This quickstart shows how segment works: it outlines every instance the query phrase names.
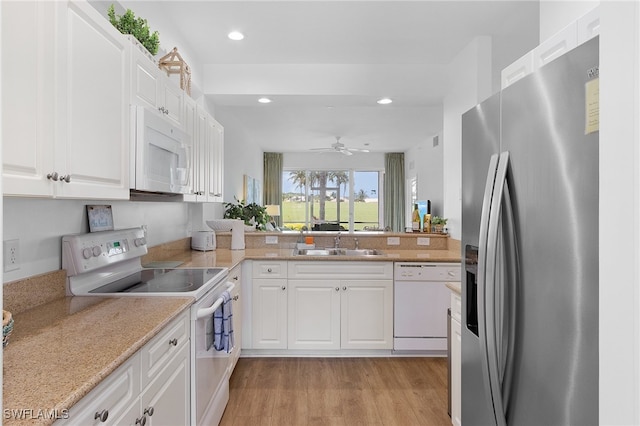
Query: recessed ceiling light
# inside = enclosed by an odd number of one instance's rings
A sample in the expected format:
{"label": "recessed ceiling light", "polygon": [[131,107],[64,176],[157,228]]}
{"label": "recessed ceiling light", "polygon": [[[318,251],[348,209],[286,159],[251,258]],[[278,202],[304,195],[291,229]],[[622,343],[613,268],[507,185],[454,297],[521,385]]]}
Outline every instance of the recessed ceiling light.
{"label": "recessed ceiling light", "polygon": [[233,31],[228,34],[228,38],[235,41],[239,41],[243,39],[244,39],[244,35],[241,32],[237,31]]}
{"label": "recessed ceiling light", "polygon": [[272,101],[272,100],[266,97],[262,97],[258,99],[258,102],[261,103],[265,104],[273,102]]}
{"label": "recessed ceiling light", "polygon": [[377,101],[378,104],[385,105],[389,104],[393,102],[390,98],[382,98]]}

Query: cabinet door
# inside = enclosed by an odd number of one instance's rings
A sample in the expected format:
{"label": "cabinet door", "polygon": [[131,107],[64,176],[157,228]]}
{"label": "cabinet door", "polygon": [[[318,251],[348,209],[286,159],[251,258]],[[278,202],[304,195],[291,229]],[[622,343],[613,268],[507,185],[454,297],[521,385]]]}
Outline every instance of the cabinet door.
{"label": "cabinet door", "polygon": [[340,282],[336,280],[289,280],[288,307],[288,349],[340,349]]}
{"label": "cabinet door", "polygon": [[148,425],[165,425],[169,426],[190,424],[190,369],[189,342],[186,341],[175,356],[162,372],[149,386],[143,393],[141,397],[141,409],[142,415],[146,415]]}
{"label": "cabinet door", "polygon": [[183,113],[184,115],[184,92],[163,73],[163,84],[161,85],[162,95],[162,102],[165,109],[164,111],[167,118],[168,118],[177,126],[182,129],[184,124]]}
{"label": "cabinet door", "polygon": [[230,377],[234,369],[241,352],[242,338],[242,284],[241,266],[239,264],[229,272],[229,278],[236,285],[231,293],[232,299],[233,327],[234,335],[234,347],[229,358],[228,375]]}
{"label": "cabinet door", "polygon": [[452,318],[451,325],[451,392],[451,417],[453,425],[460,426],[461,424],[461,326],[459,322]]}
{"label": "cabinet door", "polygon": [[163,76],[155,63],[150,60],[140,49],[138,46],[132,46],[132,77],[131,82],[132,104],[146,106],[154,110],[161,106],[160,95],[161,97],[161,79]]}
{"label": "cabinet door", "polygon": [[194,162],[193,166],[194,170],[193,189],[197,201],[201,202],[206,200],[207,190],[206,186],[207,182],[207,157],[208,129],[207,120],[208,122],[208,114],[202,107],[196,107],[195,116],[193,147],[194,157]]}
{"label": "cabinet door", "polygon": [[5,195],[49,196],[53,195],[54,182],[47,179],[47,174],[54,172],[53,156],[55,112],[54,103],[54,73],[51,68],[54,63],[54,42],[55,26],[53,2],[0,2],[2,13],[1,31],[2,69],[2,134],[3,190]]}
{"label": "cabinet door", "polygon": [[254,349],[287,349],[287,279],[254,279],[252,285],[252,340]]}
{"label": "cabinet door", "polygon": [[[139,405],[138,398],[140,391],[140,373],[139,354],[137,353],[112,373],[95,388],[70,409],[69,418],[57,421],[55,425],[119,425],[118,419],[128,412],[132,403],[137,409]],[[100,421],[100,415],[106,415],[106,422]]]}
{"label": "cabinet door", "polygon": [[129,199],[129,93],[130,70],[129,66],[130,42],[87,2],[70,2],[61,3],[58,46],[57,85],[58,94],[57,105],[60,116],[57,121],[59,130],[56,135],[55,168],[61,175],[70,177],[70,182],[57,182],[56,195],[67,198],[82,198]]}
{"label": "cabinet door", "polygon": [[211,117],[208,122],[208,159],[207,163],[209,170],[208,169],[207,202],[222,202],[223,194],[223,180],[224,162],[223,153],[224,135],[222,126]]}
{"label": "cabinet door", "polygon": [[184,127],[185,133],[189,136],[191,143],[190,170],[190,182],[192,189],[192,193],[183,195],[184,202],[193,202],[197,201],[196,189],[194,183],[196,175],[196,166],[198,151],[198,143],[196,139],[196,102],[191,98],[185,95],[184,100]]}
{"label": "cabinet door", "polygon": [[393,287],[392,280],[369,280],[365,281],[353,280],[343,280],[341,284],[341,347],[345,349],[391,349],[393,345]]}

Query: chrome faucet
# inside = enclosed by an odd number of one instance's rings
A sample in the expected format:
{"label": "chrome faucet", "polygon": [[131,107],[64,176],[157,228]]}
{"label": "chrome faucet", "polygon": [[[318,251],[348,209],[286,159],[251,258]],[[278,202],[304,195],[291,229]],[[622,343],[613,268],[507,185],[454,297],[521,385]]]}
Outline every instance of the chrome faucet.
{"label": "chrome faucet", "polygon": [[340,240],[340,232],[338,232],[338,233],[334,239],[334,248],[339,248]]}

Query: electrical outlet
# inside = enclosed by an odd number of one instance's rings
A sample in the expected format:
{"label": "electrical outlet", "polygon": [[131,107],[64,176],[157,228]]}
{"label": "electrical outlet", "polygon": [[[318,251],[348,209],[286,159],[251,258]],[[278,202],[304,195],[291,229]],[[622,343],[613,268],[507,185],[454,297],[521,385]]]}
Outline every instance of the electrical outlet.
{"label": "electrical outlet", "polygon": [[265,244],[278,244],[278,236],[265,236]]}
{"label": "electrical outlet", "polygon": [[19,240],[17,239],[3,241],[4,243],[3,247],[4,253],[4,271],[6,272],[15,270],[20,269],[19,244]]}
{"label": "electrical outlet", "polygon": [[387,245],[391,246],[392,245],[400,245],[400,238],[398,237],[387,237]]}
{"label": "electrical outlet", "polygon": [[418,237],[417,240],[417,245],[420,246],[429,246],[430,244],[430,238],[426,237]]}

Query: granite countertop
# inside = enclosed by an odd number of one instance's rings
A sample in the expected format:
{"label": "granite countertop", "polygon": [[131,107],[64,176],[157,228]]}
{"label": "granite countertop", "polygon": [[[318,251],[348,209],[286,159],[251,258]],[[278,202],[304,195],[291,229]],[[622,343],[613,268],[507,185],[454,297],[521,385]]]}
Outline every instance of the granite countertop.
{"label": "granite countertop", "polygon": [[460,262],[460,254],[458,250],[397,250],[383,249],[384,256],[306,256],[293,255],[293,248],[281,248],[277,246],[273,248],[252,248],[241,250],[218,249],[206,252],[193,251],[173,252],[169,260],[182,262],[178,267],[225,267],[232,268],[244,260],[263,260],[268,259],[289,260],[350,261],[404,261],[413,262]]}
{"label": "granite countertop", "polygon": [[[4,424],[51,424],[55,419],[37,418],[39,410],[51,413],[54,409],[58,413],[70,408],[168,324],[173,319],[193,303],[193,299],[188,297],[122,297],[118,298],[86,297],[64,297],[14,315],[15,328],[3,353],[3,392]],[[8,410],[30,410],[22,420],[16,419]]]}

